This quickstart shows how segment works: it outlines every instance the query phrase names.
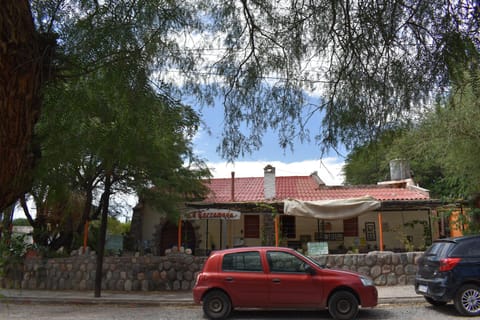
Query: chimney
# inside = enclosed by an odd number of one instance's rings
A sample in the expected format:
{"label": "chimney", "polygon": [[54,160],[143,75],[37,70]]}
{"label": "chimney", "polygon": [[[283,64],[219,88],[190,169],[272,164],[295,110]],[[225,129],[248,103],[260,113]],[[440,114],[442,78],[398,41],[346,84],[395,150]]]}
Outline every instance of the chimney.
{"label": "chimney", "polygon": [[274,199],[276,196],[276,192],[275,173],[275,169],[272,165],[267,165],[264,169],[264,198],[267,199]]}
{"label": "chimney", "polygon": [[314,179],[316,183],[318,183],[319,186],[324,186],[326,185],[324,181],[318,176],[318,172],[316,171],[314,171],[310,176]]}

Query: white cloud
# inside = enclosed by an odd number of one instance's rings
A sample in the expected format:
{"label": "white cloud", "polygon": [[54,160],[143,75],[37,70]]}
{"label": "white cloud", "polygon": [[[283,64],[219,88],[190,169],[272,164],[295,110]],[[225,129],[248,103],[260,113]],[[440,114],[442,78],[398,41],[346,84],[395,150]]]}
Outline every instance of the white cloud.
{"label": "white cloud", "polygon": [[320,160],[307,160],[296,162],[287,163],[278,161],[239,161],[234,163],[218,162],[209,162],[208,165],[212,173],[214,178],[230,178],[233,170],[235,173],[235,177],[258,177],[263,176],[263,168],[269,164],[276,168],[276,176],[306,176],[311,174],[316,171],[321,179],[328,185],[341,185],[344,180],[342,169],[345,162],[333,157]]}

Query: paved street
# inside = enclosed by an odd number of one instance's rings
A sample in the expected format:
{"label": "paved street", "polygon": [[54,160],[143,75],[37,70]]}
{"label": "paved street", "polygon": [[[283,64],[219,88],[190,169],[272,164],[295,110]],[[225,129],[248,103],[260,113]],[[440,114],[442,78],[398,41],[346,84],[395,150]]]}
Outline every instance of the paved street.
{"label": "paved street", "polygon": [[[62,304],[58,305],[46,304],[38,304],[10,303],[0,302],[0,320],[26,319],[47,320],[89,320],[93,319],[112,320],[180,320],[205,319],[200,306],[183,306],[167,305],[159,307],[130,305],[125,307],[116,305],[84,305]],[[390,319],[417,320],[431,320],[466,319],[457,315],[454,308],[451,304],[444,307],[434,308],[424,303],[409,304],[381,305],[376,308],[361,310],[358,317],[359,320],[386,320]],[[268,311],[245,310],[233,312],[230,319],[248,319],[252,320],[271,319],[332,319],[327,311]]]}

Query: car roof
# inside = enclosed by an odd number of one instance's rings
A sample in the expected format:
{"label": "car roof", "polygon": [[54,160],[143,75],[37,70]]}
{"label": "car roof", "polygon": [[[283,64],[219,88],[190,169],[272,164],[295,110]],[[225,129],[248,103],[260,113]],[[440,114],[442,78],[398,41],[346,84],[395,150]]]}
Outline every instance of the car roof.
{"label": "car roof", "polygon": [[455,243],[464,241],[469,239],[476,238],[480,238],[480,235],[467,235],[465,236],[453,237],[438,239],[433,242],[439,243],[437,242],[453,242]]}
{"label": "car roof", "polygon": [[295,250],[291,248],[285,247],[265,246],[255,246],[251,247],[241,247],[225,249],[220,250],[216,250],[211,253],[219,254],[223,254],[240,252],[255,251],[261,251],[272,250],[290,252],[295,252]]}

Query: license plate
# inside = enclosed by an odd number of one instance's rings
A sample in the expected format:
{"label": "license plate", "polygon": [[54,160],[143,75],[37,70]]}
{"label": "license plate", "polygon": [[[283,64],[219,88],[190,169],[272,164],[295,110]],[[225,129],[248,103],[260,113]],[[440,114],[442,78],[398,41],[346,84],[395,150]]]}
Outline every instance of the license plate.
{"label": "license plate", "polygon": [[427,293],[428,289],[429,288],[425,285],[419,285],[418,287],[418,291],[422,293]]}

